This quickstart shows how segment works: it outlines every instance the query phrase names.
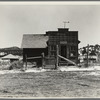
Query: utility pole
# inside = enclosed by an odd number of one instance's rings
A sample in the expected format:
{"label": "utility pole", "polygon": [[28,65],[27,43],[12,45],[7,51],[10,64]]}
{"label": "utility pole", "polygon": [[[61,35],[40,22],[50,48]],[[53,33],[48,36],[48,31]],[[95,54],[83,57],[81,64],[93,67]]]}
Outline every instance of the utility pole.
{"label": "utility pole", "polygon": [[88,59],[89,51],[89,43],[87,46],[87,68],[89,65],[89,57]]}
{"label": "utility pole", "polygon": [[69,22],[64,21],[63,24],[64,22],[64,28],[66,28],[66,23],[71,23],[68,21]]}

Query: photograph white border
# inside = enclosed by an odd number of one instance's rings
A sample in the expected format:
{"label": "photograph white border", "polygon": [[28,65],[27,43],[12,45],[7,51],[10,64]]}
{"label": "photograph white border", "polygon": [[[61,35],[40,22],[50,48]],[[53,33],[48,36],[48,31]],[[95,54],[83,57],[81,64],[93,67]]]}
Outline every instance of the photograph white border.
{"label": "photograph white border", "polygon": [[[100,5],[100,1],[0,1],[0,6],[7,5],[11,5],[9,6],[14,5],[31,5],[29,6],[34,5]],[[14,98],[19,99],[77,99],[77,97],[60,97],[62,98],[58,97],[60,98],[56,97],[51,98],[53,97],[27,97],[29,98],[23,97],[15,97],[17,96],[14,97],[10,96],[12,97],[8,96],[10,97],[0,97],[1,98],[5,99],[3,98],[8,99],[16,99]],[[79,97],[79,99],[82,99],[82,97]],[[96,97],[92,98],[92,99],[96,99],[94,98]],[[85,100],[85,97],[84,98]],[[87,100],[87,97],[86,98]]]}

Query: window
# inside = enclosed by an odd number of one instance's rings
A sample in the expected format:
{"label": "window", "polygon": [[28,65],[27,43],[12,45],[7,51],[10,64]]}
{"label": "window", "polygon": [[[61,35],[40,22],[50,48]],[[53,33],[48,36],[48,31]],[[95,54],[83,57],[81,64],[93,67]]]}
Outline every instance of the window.
{"label": "window", "polygon": [[71,46],[71,51],[76,51],[76,46]]}
{"label": "window", "polygon": [[70,56],[71,58],[76,57],[76,52],[74,51],[70,53]]}
{"label": "window", "polygon": [[70,51],[70,57],[76,57],[76,53],[77,51],[76,46],[71,46]]}
{"label": "window", "polygon": [[50,52],[51,56],[55,56],[56,54],[56,45],[51,45],[50,48]]}
{"label": "window", "polygon": [[57,54],[55,52],[51,52],[51,56],[55,56]]}
{"label": "window", "polygon": [[51,45],[51,51],[55,51],[56,50],[56,46],[55,45]]}

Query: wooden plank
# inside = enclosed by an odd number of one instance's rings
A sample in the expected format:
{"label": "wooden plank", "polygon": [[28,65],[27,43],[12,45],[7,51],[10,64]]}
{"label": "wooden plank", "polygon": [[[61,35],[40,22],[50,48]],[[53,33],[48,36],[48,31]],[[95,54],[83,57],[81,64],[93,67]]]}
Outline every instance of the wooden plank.
{"label": "wooden plank", "polygon": [[69,62],[70,63],[74,64],[75,66],[76,64],[76,63],[60,55],[57,56]]}
{"label": "wooden plank", "polygon": [[36,56],[38,57],[29,57],[26,59],[31,59],[42,58],[41,56]]}
{"label": "wooden plank", "polygon": [[67,44],[67,41],[60,41],[60,44]]}

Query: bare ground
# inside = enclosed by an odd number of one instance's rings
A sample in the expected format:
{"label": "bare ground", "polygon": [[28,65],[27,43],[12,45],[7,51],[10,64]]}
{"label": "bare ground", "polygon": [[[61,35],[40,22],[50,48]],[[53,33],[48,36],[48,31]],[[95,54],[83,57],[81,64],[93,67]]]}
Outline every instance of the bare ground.
{"label": "bare ground", "polygon": [[46,71],[48,72],[43,72],[35,73],[31,72],[27,73],[17,73],[1,74],[0,77],[0,96],[3,97],[100,97],[100,75],[93,75],[88,73],[92,73],[94,72],[86,71],[82,72],[82,71],[63,72],[59,71]]}

